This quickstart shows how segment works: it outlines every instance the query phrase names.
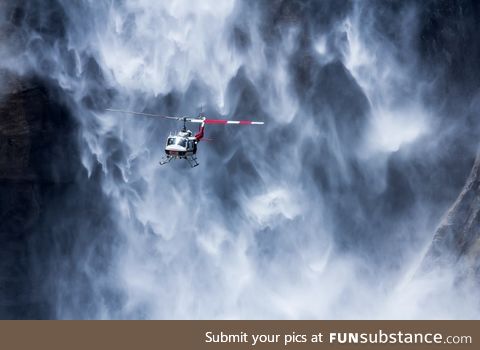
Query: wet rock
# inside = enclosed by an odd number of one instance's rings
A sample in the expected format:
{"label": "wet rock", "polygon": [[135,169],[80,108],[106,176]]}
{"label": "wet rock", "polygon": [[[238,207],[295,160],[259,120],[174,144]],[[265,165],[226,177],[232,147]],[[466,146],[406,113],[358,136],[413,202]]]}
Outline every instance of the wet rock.
{"label": "wet rock", "polygon": [[433,240],[423,262],[421,271],[428,271],[434,268],[456,267],[458,272],[458,278],[461,280],[470,279],[478,282],[480,275],[480,155],[478,155],[476,161],[463,189],[453,205],[448,211],[435,233]]}
{"label": "wet rock", "polygon": [[[62,113],[62,109],[50,100],[47,89],[33,78],[20,77],[8,71],[2,71],[0,75],[2,89],[0,97],[0,253],[2,260],[0,267],[0,318],[38,318],[45,317],[46,301],[38,291],[42,288],[34,276],[36,267],[32,268],[32,252],[41,246],[32,247],[31,243],[42,224],[42,218],[51,201],[55,201],[58,197],[49,195],[54,191],[61,192],[60,188],[74,181],[75,175],[74,167],[78,167],[78,157],[74,149],[75,138],[73,136],[74,122]],[[63,123],[59,123],[56,118],[63,119]],[[64,162],[68,156],[69,162]]]}

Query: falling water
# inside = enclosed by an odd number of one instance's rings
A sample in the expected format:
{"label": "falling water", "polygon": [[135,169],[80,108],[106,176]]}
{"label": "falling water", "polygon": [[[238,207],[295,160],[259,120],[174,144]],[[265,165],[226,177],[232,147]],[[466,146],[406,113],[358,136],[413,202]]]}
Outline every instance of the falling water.
{"label": "falling water", "polygon": [[[24,1],[14,34],[2,48],[3,67],[24,76],[36,75],[56,86],[57,94],[78,122],[78,147],[83,171],[78,176],[78,189],[96,184],[101,191],[73,190],[68,201],[84,203],[52,212],[48,220],[52,244],[46,257],[51,268],[46,283],[52,318],[310,318],[461,318],[478,316],[478,308],[452,280],[450,272],[412,277],[440,219],[459,192],[475,156],[476,144],[473,138],[462,138],[470,110],[454,108],[467,102],[467,97],[447,95],[442,84],[448,73],[442,62],[430,61],[428,43],[421,42],[430,6],[405,2],[358,1],[191,1],[187,0],[71,1]],[[109,107],[171,115],[196,115],[202,108],[210,118],[252,119],[266,121],[264,126],[207,126],[206,134],[215,141],[199,145],[199,167],[192,169],[182,161],[159,167],[166,135],[180,126],[174,122],[105,112]],[[13,13],[15,4],[2,10],[6,14]]]}

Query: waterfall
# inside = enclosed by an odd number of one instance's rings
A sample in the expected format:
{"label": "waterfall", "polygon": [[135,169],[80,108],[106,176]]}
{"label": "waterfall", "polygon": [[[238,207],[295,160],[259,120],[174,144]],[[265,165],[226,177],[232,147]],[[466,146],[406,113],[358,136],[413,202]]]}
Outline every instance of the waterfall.
{"label": "waterfall", "polygon": [[[461,141],[471,110],[463,108],[453,115],[454,106],[466,104],[467,98],[449,97],[441,83],[447,69],[441,62],[429,61],[429,49],[418,39],[425,30],[425,17],[430,14],[428,4],[364,1],[296,1],[206,0],[50,1],[29,1],[2,9],[8,22],[18,5],[14,33],[0,50],[4,58],[1,66],[22,76],[35,75],[54,84],[72,116],[78,121],[78,145],[84,174],[79,183],[94,182],[102,191],[84,198],[85,203],[106,202],[106,213],[93,210],[64,212],[51,224],[59,233],[72,218],[86,223],[68,228],[74,243],[69,257],[57,251],[48,258],[53,266],[71,266],[51,271],[46,282],[53,293],[53,318],[202,319],[245,318],[469,318],[479,313],[468,293],[454,282],[451,271],[412,277],[441,217],[460,190],[475,156],[476,146],[470,137]],[[193,169],[181,160],[160,167],[167,135],[181,127],[178,122],[106,112],[106,107],[177,116],[196,116],[202,109],[211,118],[250,119],[266,122],[260,127],[206,125],[206,136],[215,140],[199,144],[199,166]]]}

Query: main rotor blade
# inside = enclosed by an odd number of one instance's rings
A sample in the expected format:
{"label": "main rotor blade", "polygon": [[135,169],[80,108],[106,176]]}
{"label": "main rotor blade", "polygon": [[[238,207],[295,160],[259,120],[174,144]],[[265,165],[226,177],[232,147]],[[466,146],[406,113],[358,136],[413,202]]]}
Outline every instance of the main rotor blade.
{"label": "main rotor blade", "polygon": [[147,113],[131,111],[124,110],[112,109],[108,108],[106,111],[129,114],[146,116],[153,117],[159,117],[169,119],[189,122],[194,123],[201,123],[210,124],[225,125],[229,124],[244,125],[263,125],[265,122],[251,121],[244,120],[240,121],[229,120],[217,119],[204,119],[184,117],[177,117],[167,116],[156,114]]}
{"label": "main rotor blade", "polygon": [[205,124],[218,124],[225,125],[229,124],[244,125],[263,125],[264,123],[265,122],[251,121],[244,120],[240,121],[229,120],[215,119],[205,119]]}
{"label": "main rotor blade", "polygon": [[200,123],[204,122],[204,119],[190,118],[187,117],[186,120],[187,122],[196,123]]}
{"label": "main rotor blade", "polygon": [[174,117],[161,115],[148,113],[138,112],[122,110],[114,109],[106,109],[106,111],[121,113],[131,114],[135,115],[139,115],[153,117],[158,117],[175,120],[182,120],[185,118],[179,117]]}

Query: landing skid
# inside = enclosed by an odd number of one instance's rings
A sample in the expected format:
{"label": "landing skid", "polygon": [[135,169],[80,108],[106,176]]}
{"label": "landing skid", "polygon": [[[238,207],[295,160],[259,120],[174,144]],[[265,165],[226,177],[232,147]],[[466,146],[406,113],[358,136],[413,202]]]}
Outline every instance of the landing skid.
{"label": "landing skid", "polygon": [[199,164],[196,157],[194,156],[193,156],[189,158],[187,157],[186,159],[191,167],[193,168],[199,165]]}
{"label": "landing skid", "polygon": [[[196,157],[194,156],[190,156],[192,157],[185,157],[185,158],[191,167],[192,168],[193,168],[199,165],[199,164]],[[175,157],[165,156],[167,157],[162,158],[162,159],[159,163],[160,165],[164,165],[169,163],[173,160],[177,158]]]}
{"label": "landing skid", "polygon": [[168,157],[169,156],[162,158],[162,159],[159,163],[160,165],[164,165],[169,163],[173,158],[174,157]]}

